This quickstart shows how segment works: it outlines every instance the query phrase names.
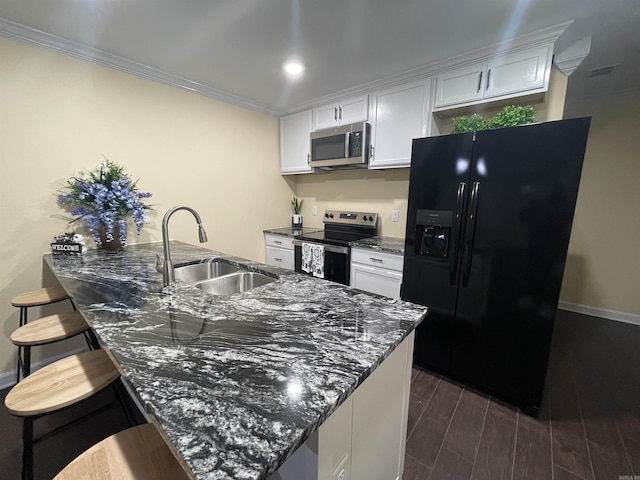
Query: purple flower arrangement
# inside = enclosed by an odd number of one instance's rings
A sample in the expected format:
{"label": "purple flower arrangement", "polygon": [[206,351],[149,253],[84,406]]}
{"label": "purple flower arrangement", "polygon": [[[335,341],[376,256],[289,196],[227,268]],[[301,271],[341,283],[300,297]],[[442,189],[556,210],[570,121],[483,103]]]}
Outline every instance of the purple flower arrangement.
{"label": "purple flower arrangement", "polygon": [[123,167],[103,157],[101,164],[92,171],[82,173],[77,177],[73,177],[67,181],[66,192],[58,194],[57,203],[72,215],[78,217],[71,221],[83,220],[87,226],[96,244],[101,246],[100,228],[104,224],[106,240],[110,242],[114,240],[114,232],[117,231],[122,246],[126,245],[127,231],[126,215],[131,213],[139,235],[142,226],[149,221],[146,212],[150,207],[144,204],[142,200],[151,197],[151,193],[139,192],[137,188],[137,181],[132,181],[131,177],[126,173]]}

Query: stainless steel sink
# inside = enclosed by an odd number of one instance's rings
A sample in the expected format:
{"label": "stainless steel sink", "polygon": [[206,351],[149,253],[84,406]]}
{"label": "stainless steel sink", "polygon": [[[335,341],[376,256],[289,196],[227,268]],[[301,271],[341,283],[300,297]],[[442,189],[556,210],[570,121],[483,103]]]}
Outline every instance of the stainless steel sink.
{"label": "stainless steel sink", "polygon": [[233,273],[197,283],[196,286],[207,293],[217,295],[231,295],[235,293],[240,293],[275,281],[277,279],[255,272],[239,271],[241,272]]}
{"label": "stainless steel sink", "polygon": [[174,268],[175,280],[192,284],[240,271],[239,267],[224,262],[213,260],[215,261],[191,264],[180,266]]}

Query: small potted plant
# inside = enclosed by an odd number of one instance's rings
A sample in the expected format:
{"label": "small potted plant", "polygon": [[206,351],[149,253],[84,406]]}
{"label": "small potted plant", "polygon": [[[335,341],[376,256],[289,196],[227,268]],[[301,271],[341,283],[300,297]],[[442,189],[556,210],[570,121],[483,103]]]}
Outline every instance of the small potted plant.
{"label": "small potted plant", "polygon": [[301,229],[303,225],[303,219],[301,214],[301,210],[303,203],[303,199],[299,199],[296,197],[294,197],[291,203],[292,209],[294,214],[292,216],[292,228],[297,229]]}

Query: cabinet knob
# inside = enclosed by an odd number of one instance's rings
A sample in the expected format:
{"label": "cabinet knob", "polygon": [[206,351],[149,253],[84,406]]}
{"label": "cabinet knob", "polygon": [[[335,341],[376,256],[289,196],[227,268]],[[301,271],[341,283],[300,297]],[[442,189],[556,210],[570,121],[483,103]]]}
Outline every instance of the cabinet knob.
{"label": "cabinet knob", "polygon": [[342,120],[342,107],[339,107],[339,119]]}
{"label": "cabinet knob", "polygon": [[334,120],[337,121],[338,117],[338,111],[337,107],[334,107]]}

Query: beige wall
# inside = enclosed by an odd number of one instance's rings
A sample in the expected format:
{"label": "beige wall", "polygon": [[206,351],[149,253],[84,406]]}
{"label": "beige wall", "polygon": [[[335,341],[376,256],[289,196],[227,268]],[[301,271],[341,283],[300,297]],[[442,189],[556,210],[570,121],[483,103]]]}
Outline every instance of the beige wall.
{"label": "beige wall", "polygon": [[592,116],[592,120],[570,244],[561,299],[568,302],[605,309],[640,315],[640,263],[638,252],[640,245],[640,192],[638,184],[640,171],[640,89],[623,94],[605,97],[591,101],[581,101],[579,105],[566,107],[565,117]]}
{"label": "beige wall", "polygon": [[[15,349],[7,338],[18,323],[18,310],[9,305],[10,297],[41,286],[52,279],[43,278],[42,255],[53,236],[69,230],[55,201],[55,193],[69,177],[82,168],[94,168],[103,154],[126,167],[142,189],[153,192],[152,223],[144,228],[141,236],[130,235],[131,242],[161,241],[160,222],[165,211],[175,204],[188,204],[200,212],[209,237],[208,247],[256,260],[264,260],[263,229],[287,224],[290,220],[289,204],[294,192],[279,173],[278,119],[223,103],[188,91],[166,86],[39,48],[0,37],[0,204],[2,223],[0,235],[0,374],[14,368]],[[188,212],[180,212],[173,216],[170,231],[172,238],[197,243],[197,227]],[[34,353],[36,362],[44,349],[40,348]],[[50,309],[46,313],[69,307],[65,305]]]}

